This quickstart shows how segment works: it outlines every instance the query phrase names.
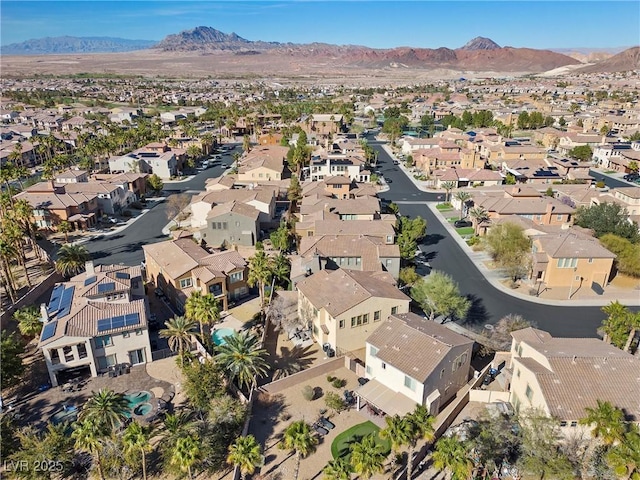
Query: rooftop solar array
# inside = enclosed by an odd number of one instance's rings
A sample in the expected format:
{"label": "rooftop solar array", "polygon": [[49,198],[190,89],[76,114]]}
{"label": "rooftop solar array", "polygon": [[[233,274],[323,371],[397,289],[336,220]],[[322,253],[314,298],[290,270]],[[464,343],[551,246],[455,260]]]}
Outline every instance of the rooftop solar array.
{"label": "rooftop solar array", "polygon": [[75,287],[72,286],[65,289],[61,297],[60,304],[60,309],[57,316],[60,318],[65,316],[69,314],[71,309],[71,305],[73,300],[73,296]]}
{"label": "rooftop solar array", "polygon": [[65,289],[64,285],[56,285],[53,290],[47,310],[48,313],[51,314],[59,310],[59,305],[62,294]]}
{"label": "rooftop solar array", "polygon": [[115,274],[116,278],[123,279],[129,279],[130,277],[129,273],[123,272],[118,272]]}
{"label": "rooftop solar array", "polygon": [[115,290],[115,283],[111,282],[107,283],[103,283],[98,285],[98,293],[103,293],[110,292],[114,290]]}
{"label": "rooftop solar array", "polygon": [[84,283],[84,286],[87,286],[95,282],[96,282],[97,278],[96,276],[92,276],[92,277],[87,278]]}
{"label": "rooftop solar array", "polygon": [[41,335],[41,341],[44,341],[49,339],[54,336],[56,329],[57,325],[57,321],[51,321],[44,325]]}
{"label": "rooftop solar array", "polygon": [[111,330],[116,329],[138,325],[140,324],[140,317],[138,313],[132,313],[130,314],[122,315],[104,319],[98,321],[97,328],[98,332],[103,332]]}

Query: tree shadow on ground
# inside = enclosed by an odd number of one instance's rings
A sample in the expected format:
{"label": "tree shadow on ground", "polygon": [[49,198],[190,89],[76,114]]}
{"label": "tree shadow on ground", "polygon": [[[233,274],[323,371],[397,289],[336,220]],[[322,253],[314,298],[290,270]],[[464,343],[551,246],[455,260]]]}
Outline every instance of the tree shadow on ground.
{"label": "tree shadow on ground", "polygon": [[435,234],[429,234],[424,237],[421,242],[422,245],[434,245],[438,244],[441,240],[445,238],[443,235],[437,234],[433,233]]}
{"label": "tree shadow on ground", "polygon": [[472,302],[466,317],[460,321],[461,324],[470,327],[480,328],[488,322],[490,317],[482,299],[474,294],[470,294],[466,297]]}
{"label": "tree shadow on ground", "polygon": [[278,394],[271,394],[260,392],[255,398],[253,410],[252,420],[250,424],[249,432],[253,434],[258,442],[264,446],[264,450],[266,451],[273,447],[277,448],[278,438],[270,444],[266,444],[267,440],[272,436],[278,423],[289,420],[290,415],[286,413],[287,406],[284,395]]}
{"label": "tree shadow on ground", "polygon": [[280,350],[280,354],[273,359],[273,368],[271,381],[286,377],[311,367],[316,358],[314,355],[317,351],[310,346],[302,348],[297,346],[291,349],[287,347],[282,346]]}

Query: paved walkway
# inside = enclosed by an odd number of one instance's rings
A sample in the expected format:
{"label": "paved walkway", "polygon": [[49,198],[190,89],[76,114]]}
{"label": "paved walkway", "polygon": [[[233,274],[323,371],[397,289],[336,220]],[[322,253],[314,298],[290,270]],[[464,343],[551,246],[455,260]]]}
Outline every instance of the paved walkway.
{"label": "paved walkway", "polygon": [[[492,261],[489,255],[483,251],[474,251],[458,233],[454,227],[436,207],[437,203],[420,201],[412,202],[397,202],[398,203],[418,203],[426,205],[449,233],[453,239],[474,263],[487,281],[502,292],[529,302],[554,306],[604,306],[615,300],[629,306],[640,306],[640,289],[624,289],[613,287],[608,287],[604,294],[594,298],[595,293],[585,286],[575,285],[569,301],[569,288],[557,288],[544,290],[539,297],[534,296],[509,288],[504,282],[510,279],[498,269],[492,269],[487,266]],[[420,191],[434,193],[443,192],[440,190],[434,190],[426,187],[426,182],[415,179],[400,161],[400,168]],[[381,145],[393,159],[395,158],[389,145]]]}

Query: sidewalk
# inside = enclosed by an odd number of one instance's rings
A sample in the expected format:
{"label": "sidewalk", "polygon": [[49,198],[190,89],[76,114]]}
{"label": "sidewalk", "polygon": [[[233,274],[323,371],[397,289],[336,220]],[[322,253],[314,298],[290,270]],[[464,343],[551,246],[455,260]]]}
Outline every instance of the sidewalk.
{"label": "sidewalk", "polygon": [[[628,306],[640,306],[640,290],[630,289],[619,289],[610,285],[602,296],[595,297],[585,294],[591,291],[587,287],[576,285],[571,294],[572,299],[569,301],[569,289],[556,288],[541,292],[540,296],[534,296],[514,290],[501,283],[510,279],[499,271],[499,269],[490,269],[487,265],[492,261],[489,255],[483,251],[474,251],[458,233],[452,224],[448,222],[441,212],[436,207],[437,202],[426,202],[427,206],[448,232],[452,238],[460,247],[476,266],[480,272],[493,287],[507,294],[525,301],[552,306],[606,306],[612,301],[617,300]],[[439,193],[443,191],[427,188],[424,181],[416,180],[401,161],[399,167],[420,191],[432,193]],[[390,147],[386,144],[381,146],[395,159]]]}

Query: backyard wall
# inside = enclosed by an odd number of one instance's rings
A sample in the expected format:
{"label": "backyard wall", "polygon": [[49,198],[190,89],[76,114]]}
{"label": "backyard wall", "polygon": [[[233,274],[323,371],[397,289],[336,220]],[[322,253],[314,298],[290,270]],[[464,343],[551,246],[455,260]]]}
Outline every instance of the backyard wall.
{"label": "backyard wall", "polygon": [[342,357],[338,357],[316,366],[275,381],[261,387],[259,389],[264,392],[271,394],[279,393],[280,392],[291,387],[305,382],[312,378],[333,372],[333,371],[342,367],[345,365],[345,359]]}

